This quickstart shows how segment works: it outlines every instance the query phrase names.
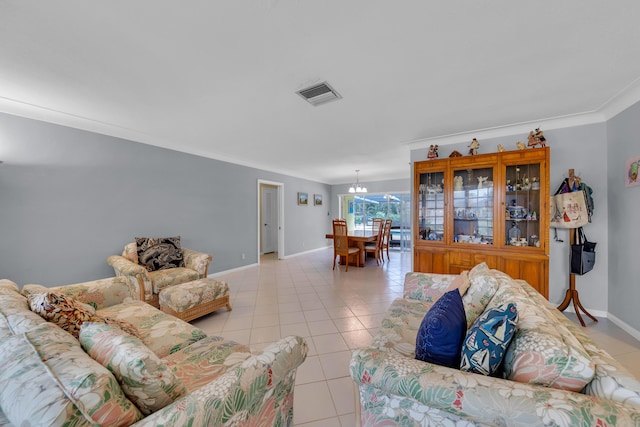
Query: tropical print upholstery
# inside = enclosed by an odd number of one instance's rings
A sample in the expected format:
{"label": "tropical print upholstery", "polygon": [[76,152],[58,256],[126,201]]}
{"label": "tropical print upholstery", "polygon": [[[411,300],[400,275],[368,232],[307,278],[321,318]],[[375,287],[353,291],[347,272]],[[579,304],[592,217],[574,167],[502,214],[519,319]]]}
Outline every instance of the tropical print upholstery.
{"label": "tropical print upholstery", "polygon": [[[129,386],[138,381],[130,379],[156,364],[157,370],[187,379],[183,384],[188,393],[141,419],[143,414],[125,395],[115,376],[83,351],[78,340],[55,324],[48,322],[29,309],[26,297],[20,294],[15,284],[0,282],[0,425],[84,426],[89,425],[142,426],[176,425],[255,426],[291,426],[293,422],[293,395],[296,368],[306,359],[307,345],[302,337],[287,337],[268,346],[260,354],[250,354],[248,347],[220,337],[206,337],[204,332],[140,301],[123,302],[97,309],[96,314],[129,321],[144,329],[142,344],[120,332],[112,330],[118,342],[100,339],[100,344],[107,350],[99,352],[113,369],[117,365],[129,378],[121,377]],[[145,357],[134,357],[146,361],[135,368],[119,355],[122,346],[136,354],[146,346]],[[174,397],[177,389],[161,381],[155,389]],[[146,390],[136,389],[135,395],[147,400]],[[101,323],[98,328],[107,331],[108,327]],[[63,294],[65,286],[56,288]]]}
{"label": "tropical print upholstery", "polygon": [[[563,335],[570,336],[563,341],[568,360],[556,355],[557,347],[545,348],[552,340],[538,341],[539,349],[548,356],[547,365],[558,364],[559,368],[553,366],[551,370],[556,376],[555,384],[572,385],[578,377],[592,377],[581,392],[467,372],[416,360],[409,343],[430,303],[405,298],[394,301],[383,319],[378,333],[369,347],[358,349],[353,352],[349,370],[358,390],[360,426],[478,426],[501,425],[528,426],[640,426],[640,382],[636,379],[582,331],[524,281],[511,279],[508,275],[495,270],[489,270],[494,280],[479,279],[472,280],[468,293],[479,283],[494,295],[488,298],[485,291],[481,293],[486,312],[509,302],[516,304],[519,316],[518,326],[508,350],[522,337],[517,335],[522,321],[526,325],[531,312],[523,303],[547,310],[538,312],[536,320],[544,320],[543,328],[563,326]],[[415,282],[408,284],[408,295],[428,295],[430,291],[417,290]],[[425,274],[422,283],[440,283],[430,275]],[[481,277],[487,278],[487,271],[481,266],[483,273]],[[443,281],[452,282],[444,274]],[[531,329],[541,333],[543,329]],[[558,373],[563,368],[568,372]]]}
{"label": "tropical print upholstery", "polygon": [[191,425],[196,426],[205,425],[226,427],[239,426],[293,426],[293,389],[295,382],[295,369],[305,360],[308,350],[305,340],[300,337],[289,336],[266,347],[261,354],[255,355],[234,366],[218,378],[163,409],[147,417],[136,425],[150,427],[161,425]]}
{"label": "tropical print upholstery", "polygon": [[[137,247],[135,242],[126,245],[122,255],[112,255],[107,258],[108,264],[113,267],[116,276],[125,278],[137,289],[136,298],[152,303],[156,301],[160,290],[170,286],[206,277],[209,265],[212,259],[211,255],[182,247],[184,267],[172,268],[150,272],[143,266],[138,264]],[[142,293],[139,291],[142,286]]]}
{"label": "tropical print upholstery", "polygon": [[22,290],[22,294],[26,296],[35,293],[56,292],[63,293],[77,301],[88,304],[97,309],[135,300],[139,293],[137,286],[133,286],[126,278],[108,278],[93,281],[58,287],[48,288],[41,285],[25,285]]}
{"label": "tropical print upholstery", "polygon": [[181,380],[189,392],[195,391],[225,373],[234,366],[252,356],[248,346],[216,336],[209,336],[165,357],[163,360],[166,364]]}
{"label": "tropical print upholstery", "polygon": [[174,286],[167,288],[159,294],[159,301],[161,306],[169,307],[176,312],[180,313],[187,310],[229,295],[229,285],[224,281],[222,281],[206,278]]}
{"label": "tropical print upholstery", "polygon": [[203,338],[207,335],[201,330],[181,320],[160,311],[146,303],[139,301],[134,301],[129,303],[124,303],[98,310],[97,314],[102,316],[126,321],[132,324],[138,331],[138,336],[145,345],[161,358]]}
{"label": "tropical print upholstery", "polygon": [[54,324],[45,323],[19,335],[15,335],[3,341],[0,347],[0,405],[4,414],[13,425],[32,425],[35,419],[39,425],[56,426],[68,425],[77,426],[93,425],[128,426],[143,417],[134,404],[126,398],[114,377],[108,370],[92,359],[83,351],[77,340]]}
{"label": "tropical print upholstery", "polygon": [[200,278],[199,272],[188,268],[183,267],[177,268],[167,269],[149,272],[148,275],[153,284],[153,294],[159,294],[161,290],[165,289],[172,286],[196,280]]}
{"label": "tropical print upholstery", "polygon": [[482,263],[475,266],[468,274],[470,285],[466,293],[463,298],[467,320],[467,329],[471,326],[478,316],[482,314],[498,288],[498,282],[495,277],[493,271],[489,269],[486,263]]}
{"label": "tropical print upholstery", "polygon": [[43,293],[30,293],[27,299],[30,309],[46,320],[54,323],[77,338],[78,338],[81,326],[85,322],[100,322],[114,326],[134,336],[138,336],[138,332],[136,328],[128,322],[122,319],[114,319],[97,314],[93,306],[76,301],[72,298],[60,293],[50,292]]}
{"label": "tropical print upholstery", "polygon": [[160,409],[173,402],[187,393],[186,388],[165,363],[150,350],[138,339],[117,328],[102,323],[86,322],[82,325],[80,336],[80,342],[83,348],[92,358],[111,371],[118,381],[124,393],[140,410],[143,414],[147,415]]}

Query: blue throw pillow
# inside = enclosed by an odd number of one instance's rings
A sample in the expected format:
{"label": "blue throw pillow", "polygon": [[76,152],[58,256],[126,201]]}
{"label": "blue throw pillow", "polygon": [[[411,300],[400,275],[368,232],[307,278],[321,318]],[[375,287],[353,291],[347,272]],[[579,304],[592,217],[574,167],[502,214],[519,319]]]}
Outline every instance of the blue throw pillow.
{"label": "blue throw pillow", "polygon": [[465,311],[460,294],[457,288],[446,293],[432,305],[424,317],[419,328],[416,341],[416,359],[458,369],[460,365],[460,353],[467,326]]}
{"label": "blue throw pillow", "polygon": [[460,370],[486,375],[493,375],[499,373],[506,349],[514,335],[518,319],[517,306],[513,303],[508,303],[486,311],[474,321],[466,335],[462,348]]}

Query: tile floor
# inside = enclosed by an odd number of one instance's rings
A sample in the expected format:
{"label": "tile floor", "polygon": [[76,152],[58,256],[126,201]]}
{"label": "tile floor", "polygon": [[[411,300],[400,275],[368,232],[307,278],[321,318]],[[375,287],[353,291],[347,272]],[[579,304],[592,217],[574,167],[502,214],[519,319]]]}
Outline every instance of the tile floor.
{"label": "tile floor", "polygon": [[[363,268],[352,267],[345,273],[343,265],[332,270],[332,252],[330,248],[279,261],[272,255],[263,256],[260,265],[217,277],[228,282],[231,290],[232,311],[221,310],[191,322],[207,332],[248,344],[255,350],[259,350],[268,344],[284,336],[297,335],[305,337],[309,346],[309,353],[305,362],[298,368],[294,400],[294,425],[302,427],[352,427],[354,423],[354,392],[348,369],[351,350],[368,344],[390,303],[402,294],[404,276],[411,268],[410,253],[391,252],[391,260],[380,267],[371,258]],[[597,323],[586,324],[590,335],[639,378],[640,343],[607,319],[602,319]],[[567,313],[568,317],[577,322],[574,314]]]}

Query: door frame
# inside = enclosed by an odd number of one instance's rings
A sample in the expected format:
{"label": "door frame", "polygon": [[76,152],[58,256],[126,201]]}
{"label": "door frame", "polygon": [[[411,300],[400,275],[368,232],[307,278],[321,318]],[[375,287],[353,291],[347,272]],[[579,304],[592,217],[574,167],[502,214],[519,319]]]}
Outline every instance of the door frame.
{"label": "door frame", "polygon": [[277,224],[278,228],[277,237],[278,241],[277,246],[278,259],[284,259],[284,208],[284,183],[260,179],[258,179],[257,182],[257,258],[258,264],[260,264],[261,250],[261,231],[262,225],[261,218],[262,204],[261,202],[262,184],[265,184],[277,187],[276,197],[277,219]]}

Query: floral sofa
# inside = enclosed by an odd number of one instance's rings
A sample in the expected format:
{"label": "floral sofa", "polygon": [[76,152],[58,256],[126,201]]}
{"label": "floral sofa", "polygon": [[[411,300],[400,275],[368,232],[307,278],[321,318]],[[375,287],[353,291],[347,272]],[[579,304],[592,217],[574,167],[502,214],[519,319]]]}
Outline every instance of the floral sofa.
{"label": "floral sofa", "polygon": [[170,286],[180,284],[207,277],[208,268],[212,260],[212,255],[185,248],[181,248],[184,261],[184,267],[169,268],[150,271],[139,263],[136,241],[126,245],[121,255],[112,255],[107,258],[107,262],[114,270],[116,276],[121,276],[130,281],[136,290],[136,298],[159,308],[159,294],[162,289]]}
{"label": "floral sofa", "polygon": [[468,327],[486,310],[511,302],[516,304],[519,317],[514,335],[505,352],[501,375],[487,376],[438,365],[415,359],[416,337],[425,314],[438,298],[457,280],[458,276],[421,273],[408,273],[405,278],[403,297],[394,301],[382,321],[381,327],[370,346],[353,351],[350,366],[351,377],[355,382],[359,402],[356,413],[358,425],[367,426],[597,426],[640,426],[640,382],[528,284],[481,264],[468,272],[469,286],[462,299]]}
{"label": "floral sofa", "polygon": [[[20,293],[16,284],[8,280],[0,280],[0,425],[83,426],[87,425],[134,426],[214,426],[293,425],[293,391],[296,369],[305,359],[308,347],[301,337],[290,336],[268,346],[261,353],[253,354],[247,346],[216,336],[208,336],[201,330],[138,300],[133,286],[121,277],[53,288],[26,284]],[[55,321],[48,321],[32,310],[41,303],[49,310],[52,295],[64,301],[73,311],[55,311]],[[72,331],[79,339],[62,328],[57,321],[82,318],[86,311],[91,318]],[[131,327],[131,334],[113,325]]]}

